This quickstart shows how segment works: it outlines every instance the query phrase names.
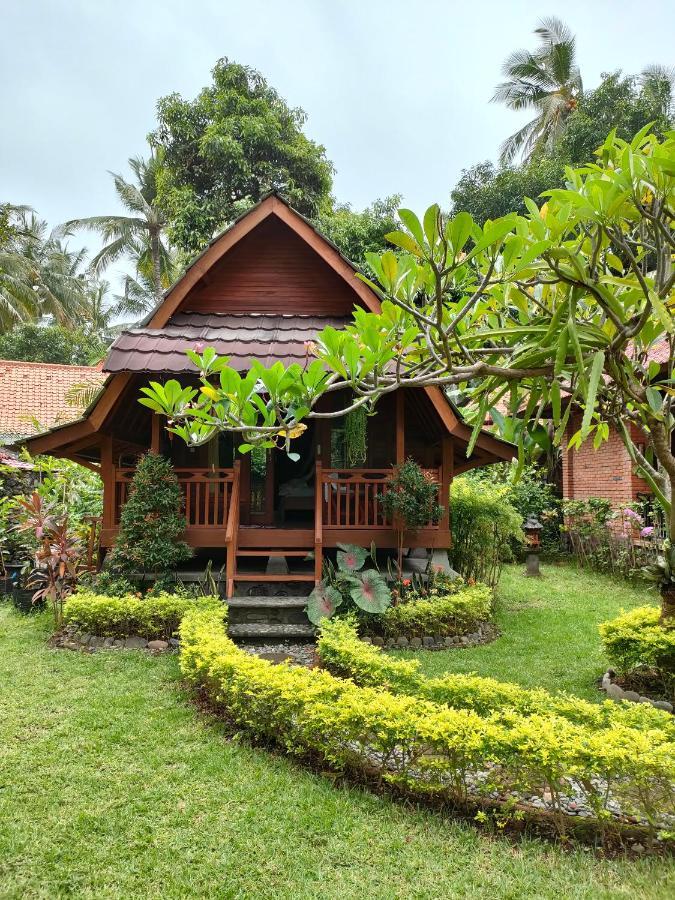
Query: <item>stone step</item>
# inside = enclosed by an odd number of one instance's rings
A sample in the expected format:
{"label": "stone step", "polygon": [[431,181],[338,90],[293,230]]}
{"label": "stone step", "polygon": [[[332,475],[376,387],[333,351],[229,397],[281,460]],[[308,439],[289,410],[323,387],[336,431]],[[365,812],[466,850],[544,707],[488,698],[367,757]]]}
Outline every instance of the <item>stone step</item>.
{"label": "stone step", "polygon": [[247,581],[262,582],[266,581],[285,582],[293,581],[298,582],[315,582],[315,574],[306,573],[270,574],[266,573],[240,572],[236,572],[234,576],[234,581]]}
{"label": "stone step", "polygon": [[293,596],[247,596],[245,597],[232,597],[227,601],[227,605],[231,608],[256,609],[302,608],[306,607],[307,601],[307,597]]}
{"label": "stone step", "polygon": [[244,624],[249,625],[307,625],[308,621],[305,610],[307,598],[301,597],[253,596],[255,597],[233,597],[228,602],[229,612],[228,617],[232,625]]}
{"label": "stone step", "polygon": [[313,640],[315,636],[315,628],[310,624],[275,624],[257,623],[245,624],[231,624],[228,629],[229,636],[234,640],[265,643],[282,641]]}

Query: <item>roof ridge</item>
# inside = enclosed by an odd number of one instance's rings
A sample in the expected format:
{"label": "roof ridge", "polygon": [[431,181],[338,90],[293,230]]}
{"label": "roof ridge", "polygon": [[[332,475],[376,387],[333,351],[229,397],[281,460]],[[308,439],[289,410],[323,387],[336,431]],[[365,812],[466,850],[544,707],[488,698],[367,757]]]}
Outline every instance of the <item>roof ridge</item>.
{"label": "roof ridge", "polygon": [[94,366],[75,364],[47,363],[39,361],[32,361],[12,360],[0,359],[0,366],[23,367],[37,367],[41,369],[47,368],[56,369],[63,371],[72,371],[76,369],[85,369],[94,372],[101,372],[100,368],[96,365]]}

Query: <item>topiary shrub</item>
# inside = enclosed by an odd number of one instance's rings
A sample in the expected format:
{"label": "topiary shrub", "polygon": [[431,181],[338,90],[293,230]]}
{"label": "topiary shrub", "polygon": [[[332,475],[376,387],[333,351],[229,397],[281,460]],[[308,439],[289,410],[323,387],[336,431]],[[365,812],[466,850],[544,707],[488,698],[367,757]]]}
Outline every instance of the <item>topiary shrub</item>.
{"label": "topiary shrub", "polygon": [[150,573],[166,574],[193,555],[193,550],[180,538],[186,527],[186,520],[182,513],[184,499],[171,464],[165,457],[152,453],[148,453],[140,458],[130,489],[129,497],[122,510],[118,534],[114,548],[109,558],[109,567],[114,572],[125,575],[136,573]]}
{"label": "topiary shrub", "polygon": [[104,637],[124,637],[138,635],[148,640],[159,639],[167,640],[174,634],[187,611],[194,608],[215,609],[224,621],[227,616],[227,606],[216,597],[190,597],[185,595],[164,593],[144,598],[134,595],[116,597],[98,594],[88,591],[80,591],[69,598],[64,608],[64,621],[66,625],[74,625],[81,631]]}
{"label": "topiary shrub", "polygon": [[512,545],[523,543],[522,517],[508,500],[509,489],[507,485],[493,485],[460,476],[452,482],[450,507],[451,513],[452,545],[450,552],[452,566],[467,581],[476,581],[494,587],[498,582],[504,562],[513,558]]}
{"label": "topiary shrub", "polygon": [[599,628],[604,650],[611,664],[622,674],[634,673],[639,670],[652,670],[656,679],[662,682],[664,687],[672,696],[675,691],[675,621],[671,620],[662,621],[660,607],[643,606],[624,613],[612,620],[600,624]]}

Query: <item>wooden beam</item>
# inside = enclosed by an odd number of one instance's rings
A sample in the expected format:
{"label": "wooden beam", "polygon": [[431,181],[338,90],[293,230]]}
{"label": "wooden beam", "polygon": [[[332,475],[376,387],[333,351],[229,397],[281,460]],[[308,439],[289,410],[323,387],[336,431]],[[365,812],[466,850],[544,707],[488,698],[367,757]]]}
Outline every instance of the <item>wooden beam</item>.
{"label": "wooden beam", "polygon": [[403,389],[399,388],[395,393],[396,409],[396,465],[399,466],[403,464],[405,460],[405,398]]}
{"label": "wooden beam", "polygon": [[444,510],[439,523],[439,527],[446,531],[450,529],[450,489],[454,473],[454,446],[452,438],[447,435],[442,438],[441,488],[440,491],[440,502],[443,506]]}
{"label": "wooden beam", "polygon": [[103,435],[101,447],[101,475],[103,482],[103,529],[112,529],[115,524],[115,475],[113,459],[113,440],[112,435]]}
{"label": "wooden beam", "polygon": [[160,451],[160,421],[159,416],[155,413],[151,413],[151,444],[150,448],[151,452],[158,454]]}

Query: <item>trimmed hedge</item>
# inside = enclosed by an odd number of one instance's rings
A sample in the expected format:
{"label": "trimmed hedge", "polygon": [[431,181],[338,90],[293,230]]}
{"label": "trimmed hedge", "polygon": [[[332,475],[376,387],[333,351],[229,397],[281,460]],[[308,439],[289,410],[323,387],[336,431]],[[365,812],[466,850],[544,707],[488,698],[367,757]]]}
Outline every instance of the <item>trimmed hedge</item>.
{"label": "trimmed hedge", "polygon": [[445,594],[439,597],[404,602],[390,607],[381,615],[362,621],[368,633],[381,634],[386,637],[411,636],[422,636],[432,634],[464,633],[475,629],[479,623],[491,618],[492,608],[492,592],[487,586],[478,585],[470,587],[463,587],[458,592]]}
{"label": "trimmed hedge", "polygon": [[180,666],[187,679],[203,688],[232,721],[261,738],[275,741],[292,754],[314,753],[334,767],[375,774],[417,796],[439,795],[463,804],[475,804],[482,795],[491,805],[501,805],[494,792],[529,797],[550,794],[558,823],[564,824],[562,798],[573,789],[601,820],[608,817],[608,802],[618,800],[626,813],[636,813],[656,827],[658,818],[673,809],[675,770],[675,745],[654,740],[651,732],[627,727],[606,728],[597,733],[558,716],[508,714],[508,721],[496,716],[482,717],[472,710],[450,708],[416,697],[361,686],[325,671],[273,664],[242,651],[226,636],[219,610],[191,609],[180,625],[181,649]]}
{"label": "trimmed hedge", "polygon": [[671,679],[675,678],[675,623],[663,624],[660,620],[660,611],[658,607],[644,606],[622,614],[618,617],[598,625],[605,652],[611,663],[621,672],[627,672],[642,667],[657,669]]}
{"label": "trimmed hedge", "polygon": [[81,590],[67,599],[64,609],[64,624],[77,626],[79,630],[104,637],[122,637],[138,635],[147,639],[169,639],[178,628],[183,617],[188,610],[199,608],[217,609],[225,618],[228,608],[216,597],[187,597],[183,595],[163,593],[143,598],[133,595],[112,597]]}
{"label": "trimmed hedge", "polygon": [[616,704],[609,700],[596,704],[565,694],[551,694],[542,689],[525,689],[515,684],[475,675],[451,674],[435,678],[426,677],[420,670],[420,663],[416,660],[399,660],[360,640],[354,625],[344,619],[323,622],[317,648],[322,664],[335,675],[352,679],[360,686],[380,688],[406,694],[455,708],[471,710],[481,715],[505,715],[510,711],[522,715],[555,715],[573,724],[598,729],[617,727],[636,728],[652,732],[653,739],[659,741],[675,741],[675,717],[645,704]]}

